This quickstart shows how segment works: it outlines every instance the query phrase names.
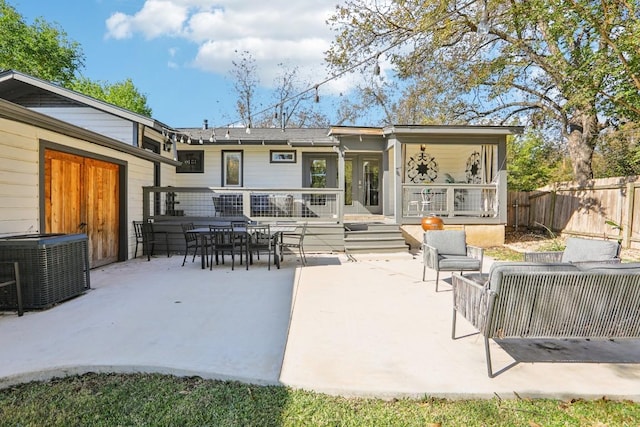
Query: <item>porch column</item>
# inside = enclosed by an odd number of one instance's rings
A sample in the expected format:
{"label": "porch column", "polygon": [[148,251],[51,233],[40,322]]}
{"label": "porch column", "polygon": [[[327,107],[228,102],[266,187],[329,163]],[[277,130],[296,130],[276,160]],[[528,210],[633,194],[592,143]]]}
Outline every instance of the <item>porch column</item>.
{"label": "porch column", "polygon": [[344,150],[342,146],[334,146],[338,159],[337,168],[338,166],[338,179],[337,188],[343,190],[342,193],[343,197],[338,197],[337,203],[338,203],[337,209],[338,217],[338,221],[343,224],[344,220],[344,202],[345,187],[344,189],[345,181],[345,171],[344,154]]}
{"label": "porch column", "polygon": [[394,187],[393,195],[394,217],[395,221],[399,224],[403,224],[403,190],[402,185],[404,170],[404,166],[402,160],[402,155],[404,146],[395,138],[392,142],[393,156],[393,176],[392,180]]}

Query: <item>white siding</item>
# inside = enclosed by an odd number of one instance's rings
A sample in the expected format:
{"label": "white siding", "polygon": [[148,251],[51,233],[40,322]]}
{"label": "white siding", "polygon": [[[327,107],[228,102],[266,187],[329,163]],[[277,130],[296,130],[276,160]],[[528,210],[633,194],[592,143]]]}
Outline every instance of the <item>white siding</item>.
{"label": "white siding", "polygon": [[[296,150],[296,163],[270,163],[270,151],[274,147],[242,145],[221,147],[217,146],[187,146],[179,145],[178,150],[204,150],[204,173],[186,173],[176,174],[176,186],[195,187],[220,187],[222,175],[221,167],[222,159],[222,151],[243,151],[243,187],[250,188],[298,188],[302,186],[302,150],[288,147],[280,148],[284,150]],[[321,151],[318,149],[305,149],[305,152],[312,151]]]}
{"label": "white siding", "polygon": [[50,107],[48,108],[30,108],[33,110],[49,116],[104,135],[131,145],[137,146],[137,141],[134,140],[134,128],[136,124],[128,120],[88,107]]}
{"label": "white siding", "polygon": [[13,122],[0,118],[0,235],[7,234],[35,232],[39,227],[38,202],[38,151],[37,144],[33,142],[33,138],[25,134],[22,126],[16,126]]}
{"label": "white siding", "polygon": [[[154,167],[153,162],[139,158],[85,141],[18,122],[0,119],[0,235],[44,231],[39,229],[40,220],[39,207],[39,140],[44,140],[83,151],[126,162],[127,174],[126,186],[129,193],[123,196],[127,201],[127,217],[129,257],[133,255],[135,240],[132,221],[142,219],[142,187],[154,185]],[[162,170],[162,185],[171,185],[175,183],[173,167],[166,165]]]}
{"label": "white siding", "polygon": [[[481,152],[481,145],[462,145],[440,144],[427,144],[424,152],[434,158],[438,167],[438,172],[434,183],[446,183],[446,173],[450,174],[456,182],[467,182],[465,173],[467,161],[473,152]],[[414,144],[408,144],[406,147],[406,154],[405,165],[410,157],[420,152],[420,145]],[[404,182],[409,182],[407,178]]]}

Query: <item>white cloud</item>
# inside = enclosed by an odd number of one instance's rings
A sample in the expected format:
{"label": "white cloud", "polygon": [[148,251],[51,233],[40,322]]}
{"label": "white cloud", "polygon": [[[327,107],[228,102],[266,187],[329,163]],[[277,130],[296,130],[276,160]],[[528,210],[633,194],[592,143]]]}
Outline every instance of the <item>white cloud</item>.
{"label": "white cloud", "polygon": [[[328,76],[324,56],[334,36],[325,22],[333,11],[337,0],[316,0],[312,1],[274,0],[268,2],[257,0],[146,0],[141,9],[132,15],[116,12],[107,21],[107,38],[126,39],[139,35],[149,40],[161,37],[178,38],[197,47],[197,53],[193,58],[180,61],[202,70],[227,77],[232,66],[232,61],[240,58],[237,52],[248,51],[255,60],[262,86],[270,86],[280,71],[278,64],[283,63],[292,68],[296,66],[302,79],[311,83],[323,82]],[[322,86],[324,91],[335,93],[347,91],[351,78],[345,78]],[[168,66],[177,67],[176,54],[175,50],[169,54]]]}
{"label": "white cloud", "polygon": [[163,0],[147,0],[141,10],[133,15],[128,15],[118,12],[115,13],[108,18],[106,22],[107,30],[107,37],[119,39],[123,39],[132,37],[134,33],[141,33],[146,39],[152,39],[163,36],[168,35],[174,36],[179,35],[188,16],[189,7],[181,4],[181,1]]}

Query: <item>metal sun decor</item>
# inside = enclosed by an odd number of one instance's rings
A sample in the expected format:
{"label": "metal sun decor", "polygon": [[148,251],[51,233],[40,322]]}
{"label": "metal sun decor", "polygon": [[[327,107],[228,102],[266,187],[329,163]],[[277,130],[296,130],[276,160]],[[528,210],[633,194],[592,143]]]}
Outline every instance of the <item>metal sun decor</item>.
{"label": "metal sun decor", "polygon": [[481,156],[479,152],[474,151],[467,160],[465,172],[466,174],[467,183],[480,184],[481,182]]}
{"label": "metal sun decor", "polygon": [[434,182],[438,175],[438,166],[435,158],[424,152],[420,152],[410,157],[407,166],[407,175],[410,181],[414,183]]}

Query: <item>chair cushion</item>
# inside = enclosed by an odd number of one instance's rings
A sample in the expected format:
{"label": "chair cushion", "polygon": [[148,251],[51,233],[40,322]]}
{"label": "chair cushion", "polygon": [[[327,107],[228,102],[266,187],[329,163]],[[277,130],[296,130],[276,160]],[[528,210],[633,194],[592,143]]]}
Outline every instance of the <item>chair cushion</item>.
{"label": "chair cushion", "polygon": [[548,263],[526,262],[508,262],[496,262],[491,266],[485,288],[489,289],[496,292],[499,292],[500,284],[504,273],[536,272],[559,271],[579,271],[578,266],[568,263]]}
{"label": "chair cushion", "polygon": [[471,257],[460,255],[447,255],[439,257],[439,270],[458,271],[481,270],[481,265],[480,260]]}
{"label": "chair cushion", "polygon": [[632,263],[605,264],[599,263],[585,263],[576,265],[579,270],[590,273],[624,274],[640,274],[640,262],[636,262]]}
{"label": "chair cushion", "polygon": [[573,237],[566,240],[566,247],[562,256],[561,262],[575,262],[596,261],[609,260],[617,257],[619,252],[619,245],[618,241],[577,238]]}
{"label": "chair cushion", "polygon": [[424,240],[426,244],[437,249],[439,254],[444,255],[459,255],[466,256],[466,236],[464,230],[430,230],[425,232],[424,236]]}

